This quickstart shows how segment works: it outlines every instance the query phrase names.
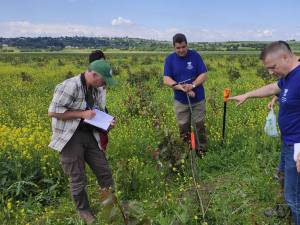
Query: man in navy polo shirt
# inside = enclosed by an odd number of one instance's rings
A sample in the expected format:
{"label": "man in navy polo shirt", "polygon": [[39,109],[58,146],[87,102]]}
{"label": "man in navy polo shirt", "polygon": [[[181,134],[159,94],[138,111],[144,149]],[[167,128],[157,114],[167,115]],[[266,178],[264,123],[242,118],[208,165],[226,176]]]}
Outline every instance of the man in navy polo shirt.
{"label": "man in navy polo shirt", "polygon": [[176,116],[181,138],[189,144],[191,132],[191,115],[188,103],[187,95],[189,96],[192,106],[194,119],[199,136],[200,146],[197,146],[197,153],[202,155],[204,153],[206,146],[206,139],[204,119],[205,117],[205,96],[203,84],[207,79],[206,71],[207,72],[206,67],[200,55],[196,51],[188,49],[187,42],[185,35],[179,33],[173,36],[173,44],[175,51],[166,57],[164,68],[164,84],[174,89],[174,105]]}
{"label": "man in navy polo shirt", "polygon": [[249,98],[264,97],[279,94],[278,103],[279,101],[279,107],[278,122],[282,138],[282,149],[284,157],[283,161],[284,175],[284,193],[285,199],[291,210],[295,224],[300,225],[300,153],[300,136],[300,63],[297,56],[292,53],[285,42],[281,41],[277,41],[269,44],[265,47],[261,53],[261,59],[266,69],[272,74],[278,77],[279,81],[241,95],[229,98],[232,100],[236,100],[238,106]]}

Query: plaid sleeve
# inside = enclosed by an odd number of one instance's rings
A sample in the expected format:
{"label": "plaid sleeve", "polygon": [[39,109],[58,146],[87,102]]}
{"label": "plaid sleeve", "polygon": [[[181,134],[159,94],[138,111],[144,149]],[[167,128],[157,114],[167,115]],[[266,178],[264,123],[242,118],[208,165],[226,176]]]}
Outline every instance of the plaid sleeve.
{"label": "plaid sleeve", "polygon": [[75,85],[71,82],[64,82],[56,86],[53,97],[52,101],[49,107],[48,112],[59,113],[63,113],[68,110],[68,106],[72,103],[74,99]]}

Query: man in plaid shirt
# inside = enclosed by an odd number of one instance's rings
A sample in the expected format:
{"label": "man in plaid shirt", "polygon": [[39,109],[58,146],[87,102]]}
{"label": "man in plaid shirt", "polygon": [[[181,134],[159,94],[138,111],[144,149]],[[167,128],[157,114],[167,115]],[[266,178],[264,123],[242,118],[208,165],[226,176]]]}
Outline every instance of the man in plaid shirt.
{"label": "man in plaid shirt", "polygon": [[[70,187],[73,200],[81,218],[89,224],[94,222],[95,218],[91,212],[85,187],[86,187],[85,162],[89,165],[96,177],[101,188],[101,193],[102,197],[111,194],[113,183],[112,173],[109,166],[100,142],[99,133],[94,127],[84,122],[84,119],[92,119],[95,115],[93,109],[97,108],[101,110],[101,95],[97,88],[107,85],[112,85],[113,83],[111,72],[111,67],[103,60],[96,60],[90,64],[87,71],[79,75],[64,81],[56,86],[53,98],[48,110],[48,114],[52,119],[52,129],[53,133],[49,147],[60,152],[60,162],[65,174],[70,177]],[[111,128],[115,125],[113,121]]]}

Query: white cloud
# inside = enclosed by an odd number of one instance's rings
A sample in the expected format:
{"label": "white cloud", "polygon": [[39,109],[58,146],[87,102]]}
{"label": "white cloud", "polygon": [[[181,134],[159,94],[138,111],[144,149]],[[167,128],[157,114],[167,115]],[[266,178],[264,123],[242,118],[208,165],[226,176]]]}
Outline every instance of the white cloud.
{"label": "white cloud", "polygon": [[264,29],[266,30],[261,30],[257,31],[257,36],[260,37],[272,37],[275,30],[274,30]]}
{"label": "white cloud", "polygon": [[114,19],[113,19],[111,23],[113,27],[114,26],[127,25],[132,25],[133,23],[133,22],[127,19],[121,18],[123,17],[119,17]]}
{"label": "white cloud", "polygon": [[181,29],[174,27],[166,29],[161,29],[151,28],[135,24],[132,21],[118,18],[114,23],[116,25],[104,26],[91,26],[76,24],[50,24],[32,23],[28,21],[22,21],[0,22],[0,37],[10,37],[31,36],[29,37],[46,36],[56,37],[63,36],[71,36],[112,37],[126,37],[124,36],[160,40],[167,40],[171,41],[173,34],[180,32],[186,34],[188,41],[232,41],[279,40],[300,39],[299,30],[292,33],[288,30],[279,30],[266,28],[254,30],[254,29],[237,30],[231,29],[232,30],[226,29],[219,30],[204,28],[199,28]]}

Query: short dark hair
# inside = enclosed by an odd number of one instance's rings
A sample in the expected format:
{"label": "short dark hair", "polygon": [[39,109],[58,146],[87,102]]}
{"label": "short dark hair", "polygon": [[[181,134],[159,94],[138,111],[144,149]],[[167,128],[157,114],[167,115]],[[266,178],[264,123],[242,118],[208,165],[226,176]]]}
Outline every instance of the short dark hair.
{"label": "short dark hair", "polygon": [[260,59],[263,60],[271,53],[273,53],[279,51],[279,50],[284,51],[290,54],[292,54],[292,51],[288,43],[284,41],[276,41],[266,45],[262,50],[260,55]]}
{"label": "short dark hair", "polygon": [[180,43],[185,42],[187,45],[187,40],[185,35],[181,33],[178,33],[174,35],[173,38],[173,46],[175,46],[175,43]]}
{"label": "short dark hair", "polygon": [[278,40],[279,43],[285,45],[287,49],[291,52],[292,52],[292,51],[288,43],[285,41],[280,40],[279,42]]}
{"label": "short dark hair", "polygon": [[91,63],[96,60],[104,59],[105,61],[105,56],[103,52],[100,50],[97,50],[93,51],[91,54],[90,52],[89,59],[89,63]]}

